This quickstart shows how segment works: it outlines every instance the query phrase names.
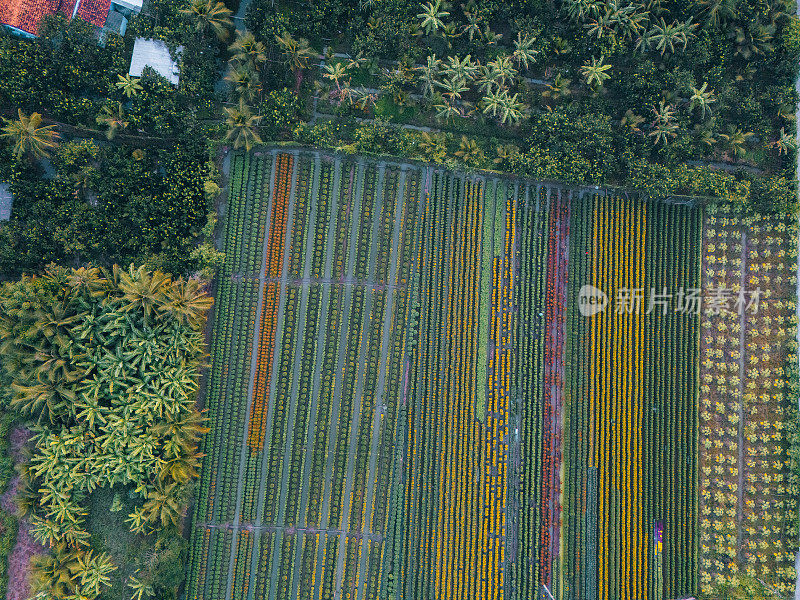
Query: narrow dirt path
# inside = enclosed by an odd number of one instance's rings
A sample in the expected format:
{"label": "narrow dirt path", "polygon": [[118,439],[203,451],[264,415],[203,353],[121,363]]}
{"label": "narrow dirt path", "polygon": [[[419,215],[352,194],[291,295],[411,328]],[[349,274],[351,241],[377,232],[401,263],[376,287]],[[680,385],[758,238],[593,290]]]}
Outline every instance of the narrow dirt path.
{"label": "narrow dirt path", "polygon": [[[341,375],[346,358],[347,340],[350,324],[350,313],[352,305],[352,287],[348,286],[345,290],[343,306],[341,314],[342,323],[336,371],[339,375],[335,381],[329,430],[328,445],[323,481],[325,486],[322,509],[320,516],[322,529],[328,529],[331,495],[331,487],[335,484],[332,480],[332,473],[334,458],[334,450],[338,435],[338,426],[343,379]],[[357,241],[357,229],[360,213],[361,198],[356,199],[357,191],[361,189],[363,183],[365,167],[364,163],[359,163],[350,198],[354,205],[350,209],[354,211],[350,224],[350,243],[348,259],[345,274],[353,273],[355,265],[355,243],[353,237]],[[317,551],[314,600],[318,600],[321,596],[322,580],[323,555],[326,544],[321,544]]]}
{"label": "narrow dirt path", "polygon": [[[252,409],[254,387],[257,368],[260,339],[261,317],[262,317],[265,286],[263,282],[259,285],[259,292],[253,336],[250,371],[244,427],[238,472],[236,503],[236,510],[234,514],[234,525],[238,526],[240,521],[246,472],[248,449],[248,439],[247,432],[249,428]],[[238,530],[235,530],[232,537],[225,598],[231,600],[234,569],[238,543]],[[263,242],[261,271],[265,274],[269,236],[265,234]],[[270,185],[267,222],[269,224],[273,199],[274,185]],[[271,174],[271,184],[274,180],[276,167],[276,155],[273,155],[273,166]],[[292,182],[292,194],[294,190],[295,178]]]}
{"label": "narrow dirt path", "polygon": [[[362,535],[366,540],[373,528],[372,518],[374,513],[373,503],[376,480],[376,469],[381,428],[384,415],[383,394],[386,381],[386,373],[390,359],[389,352],[390,330],[394,309],[395,292],[390,291],[388,295],[382,333],[380,357],[381,358],[374,415],[365,501],[365,515],[363,520]],[[400,171],[398,179],[396,202],[389,268],[388,281],[395,282],[397,273],[399,258],[400,234],[404,209],[406,171]],[[357,588],[356,594],[358,598],[366,597],[367,560],[368,556],[366,549],[362,547]]]}

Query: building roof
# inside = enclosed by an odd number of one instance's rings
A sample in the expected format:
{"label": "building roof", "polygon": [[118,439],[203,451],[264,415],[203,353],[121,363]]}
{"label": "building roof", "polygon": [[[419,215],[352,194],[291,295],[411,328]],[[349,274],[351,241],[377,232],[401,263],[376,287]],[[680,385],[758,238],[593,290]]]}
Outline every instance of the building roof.
{"label": "building roof", "polygon": [[[145,67],[149,66],[175,86],[179,81],[179,69],[176,61],[172,59],[168,48],[163,41],[141,38],[137,38],[134,45],[129,74],[136,77],[141,76]],[[178,55],[183,51],[182,46],[177,49]]]}
{"label": "building roof", "polygon": [[0,221],[6,221],[10,219],[13,198],[11,193],[9,184],[0,182]]}
{"label": "building roof", "polygon": [[30,34],[36,35],[41,21],[45,16],[61,13],[69,19],[75,15],[98,27],[102,27],[109,12],[111,0],[0,0],[0,24],[7,25]]}

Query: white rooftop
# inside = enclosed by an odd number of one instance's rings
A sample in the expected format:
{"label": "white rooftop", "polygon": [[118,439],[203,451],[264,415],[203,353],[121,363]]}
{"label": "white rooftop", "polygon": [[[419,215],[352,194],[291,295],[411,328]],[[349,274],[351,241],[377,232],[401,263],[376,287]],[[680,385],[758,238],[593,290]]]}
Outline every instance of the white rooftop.
{"label": "white rooftop", "polygon": [[143,0],[113,0],[113,3],[118,5],[129,9],[137,13],[141,11],[143,4]]}
{"label": "white rooftop", "polygon": [[[172,60],[168,47],[163,41],[141,38],[136,38],[129,71],[130,76],[140,77],[145,67],[149,66],[176,86],[179,81],[179,69],[177,63]],[[177,48],[178,53],[182,52],[183,46]]]}
{"label": "white rooftop", "polygon": [[12,196],[9,184],[0,182],[0,221],[6,221],[10,219],[12,204]]}

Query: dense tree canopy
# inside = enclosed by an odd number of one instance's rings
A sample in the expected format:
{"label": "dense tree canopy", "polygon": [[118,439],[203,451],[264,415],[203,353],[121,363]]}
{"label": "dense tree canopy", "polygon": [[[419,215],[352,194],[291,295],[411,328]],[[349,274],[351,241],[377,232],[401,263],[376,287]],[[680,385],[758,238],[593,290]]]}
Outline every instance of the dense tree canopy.
{"label": "dense tree canopy", "polygon": [[[185,510],[189,482],[197,475],[199,437],[206,431],[201,414],[195,408],[198,372],[204,352],[201,331],[211,300],[195,280],[173,279],[164,273],[131,267],[127,270],[86,268],[72,269],[50,266],[42,276],[25,278],[0,288],[0,339],[3,375],[11,380],[11,407],[34,420],[34,454],[22,474],[27,487],[25,506],[36,537],[55,551],[38,569],[37,587],[49,598],[65,598],[80,593],[92,599],[98,595],[114,568],[109,556],[93,551],[85,526],[86,500],[97,488],[126,488],[135,508],[125,517],[132,531],[141,532],[177,527]],[[68,565],[81,565],[81,577]],[[73,574],[65,580],[58,575],[65,570]]]}

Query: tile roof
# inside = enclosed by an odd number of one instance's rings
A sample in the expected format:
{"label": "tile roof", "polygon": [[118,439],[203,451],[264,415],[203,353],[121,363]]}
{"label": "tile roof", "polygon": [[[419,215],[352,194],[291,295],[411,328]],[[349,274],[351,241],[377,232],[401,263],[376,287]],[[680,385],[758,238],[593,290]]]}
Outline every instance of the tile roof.
{"label": "tile roof", "polygon": [[[40,23],[44,16],[60,13],[71,19],[74,11],[76,0],[0,0],[0,23],[16,28],[31,34],[36,34]],[[110,0],[80,0],[78,11],[78,16],[98,27],[102,27],[107,16],[110,5]]]}
{"label": "tile roof", "polygon": [[97,27],[103,27],[109,12],[111,0],[80,0],[77,15],[82,19]]}

